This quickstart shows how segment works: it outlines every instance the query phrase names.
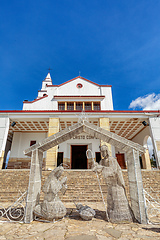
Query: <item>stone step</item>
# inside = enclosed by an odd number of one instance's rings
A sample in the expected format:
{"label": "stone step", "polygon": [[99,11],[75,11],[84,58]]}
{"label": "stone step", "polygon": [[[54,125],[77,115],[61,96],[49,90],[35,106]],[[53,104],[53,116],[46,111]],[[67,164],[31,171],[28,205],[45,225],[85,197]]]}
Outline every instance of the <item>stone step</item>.
{"label": "stone step", "polygon": [[[78,201],[102,201],[96,174],[91,171],[87,170],[65,170],[63,176],[67,176],[67,182],[68,188],[64,196],[60,195],[61,199],[66,202],[73,202],[73,198],[78,198]],[[14,202],[18,195],[18,191],[25,192],[28,188],[29,176],[30,170],[15,169],[17,170],[0,170],[0,185],[1,183],[0,192],[0,202]],[[160,179],[160,171],[152,171],[142,170],[143,185],[145,189],[152,187],[156,191],[160,191],[160,187],[159,183]],[[122,170],[126,186],[127,195],[129,196],[129,188],[127,170]],[[107,195],[107,189],[104,181],[101,175],[99,175],[100,179],[100,182],[105,199]],[[50,171],[42,171],[42,187],[50,172]],[[155,195],[160,197],[160,193],[155,193]],[[44,197],[42,193],[41,199]]]}

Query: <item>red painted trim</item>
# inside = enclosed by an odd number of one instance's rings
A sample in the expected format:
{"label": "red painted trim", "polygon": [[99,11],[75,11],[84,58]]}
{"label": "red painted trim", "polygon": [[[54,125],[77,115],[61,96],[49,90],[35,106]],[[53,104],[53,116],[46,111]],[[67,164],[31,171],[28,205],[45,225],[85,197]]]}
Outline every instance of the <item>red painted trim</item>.
{"label": "red painted trim", "polygon": [[84,80],[95,85],[99,87],[112,87],[112,85],[100,85],[89,80],[80,76],[76,77],[63,83],[59,85],[47,85],[47,87],[59,87],[64,85],[70,82],[79,78]]}
{"label": "red painted trim", "polygon": [[32,101],[23,101],[23,103],[33,103],[46,97],[48,97],[48,95],[44,95],[46,96],[43,96],[39,98]]}
{"label": "red painted trim", "polygon": [[[71,111],[67,110],[62,111],[58,110],[0,110],[0,113],[45,113],[60,112],[64,112],[62,113],[69,112],[74,112],[72,113],[78,112],[82,112],[80,111],[75,110]],[[92,111],[86,111],[84,112],[89,112],[94,113],[92,112],[103,113],[156,113],[160,115],[160,110],[150,110],[146,111],[148,110],[142,111],[129,111],[121,110],[123,111],[115,110],[106,110],[94,111],[90,110]],[[44,97],[46,97],[45,95]]]}
{"label": "red painted trim", "polygon": [[53,97],[56,98],[105,98],[105,96],[96,96],[98,95],[94,96],[68,96],[64,95],[66,96],[58,95],[60,96],[57,95]]}
{"label": "red painted trim", "polygon": [[47,92],[47,90],[38,90],[38,92]]}

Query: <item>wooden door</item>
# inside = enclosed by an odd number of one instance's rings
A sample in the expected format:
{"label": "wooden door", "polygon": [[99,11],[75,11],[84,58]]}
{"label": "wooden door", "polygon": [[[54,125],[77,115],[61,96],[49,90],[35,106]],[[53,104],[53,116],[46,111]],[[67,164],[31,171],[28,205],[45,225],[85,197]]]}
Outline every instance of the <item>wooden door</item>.
{"label": "wooden door", "polygon": [[122,169],[126,169],[125,158],[124,154],[122,153],[118,153],[117,155],[116,153],[117,160],[119,164]]}

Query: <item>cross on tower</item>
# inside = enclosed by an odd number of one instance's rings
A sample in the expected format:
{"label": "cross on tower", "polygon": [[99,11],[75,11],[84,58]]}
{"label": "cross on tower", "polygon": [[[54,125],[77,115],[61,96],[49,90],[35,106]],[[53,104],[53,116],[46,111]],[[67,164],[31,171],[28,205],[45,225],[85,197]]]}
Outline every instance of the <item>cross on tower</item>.
{"label": "cross on tower", "polygon": [[48,70],[50,74],[50,70],[53,70],[49,67]]}

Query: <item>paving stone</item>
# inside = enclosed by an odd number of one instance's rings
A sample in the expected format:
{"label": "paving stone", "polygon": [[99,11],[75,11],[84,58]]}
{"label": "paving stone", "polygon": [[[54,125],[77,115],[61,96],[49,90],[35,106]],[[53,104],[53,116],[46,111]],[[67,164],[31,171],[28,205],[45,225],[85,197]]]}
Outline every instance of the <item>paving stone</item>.
{"label": "paving stone", "polygon": [[125,224],[119,224],[114,228],[117,230],[131,230],[131,226],[129,226]]}
{"label": "paving stone", "polygon": [[44,238],[45,239],[53,239],[53,237],[56,238],[57,236],[57,240],[59,240],[59,238],[61,238],[65,236],[66,231],[62,230],[56,230],[53,229],[49,230],[43,233],[42,235]]}
{"label": "paving stone", "polygon": [[81,234],[83,235],[77,235],[65,238],[65,240],[97,240],[99,239],[95,236],[87,235]]}
{"label": "paving stone", "polygon": [[141,229],[137,231],[137,234],[140,235],[153,236],[159,236],[160,238],[160,230],[159,232],[150,230],[145,230]]}
{"label": "paving stone", "polygon": [[[35,221],[30,224],[14,223],[4,222],[0,222],[0,240],[42,240],[46,239],[57,240],[79,240],[78,238],[86,240],[116,240],[114,239],[121,240],[160,240],[160,225],[144,225],[136,223],[124,224],[115,224],[107,222],[101,219],[95,218],[90,221],[83,221],[78,219],[66,218],[62,219],[64,220],[54,223],[46,223]],[[99,205],[92,203],[92,205],[86,204],[88,205],[95,209],[95,208],[99,209]]]}
{"label": "paving stone", "polygon": [[113,240],[113,238],[112,237],[108,237],[107,235],[107,237],[103,235],[96,234],[96,235],[98,239],[99,240]]}
{"label": "paving stone", "polygon": [[105,231],[112,236],[116,238],[119,238],[120,237],[122,232],[118,230],[111,228],[106,228]]}

